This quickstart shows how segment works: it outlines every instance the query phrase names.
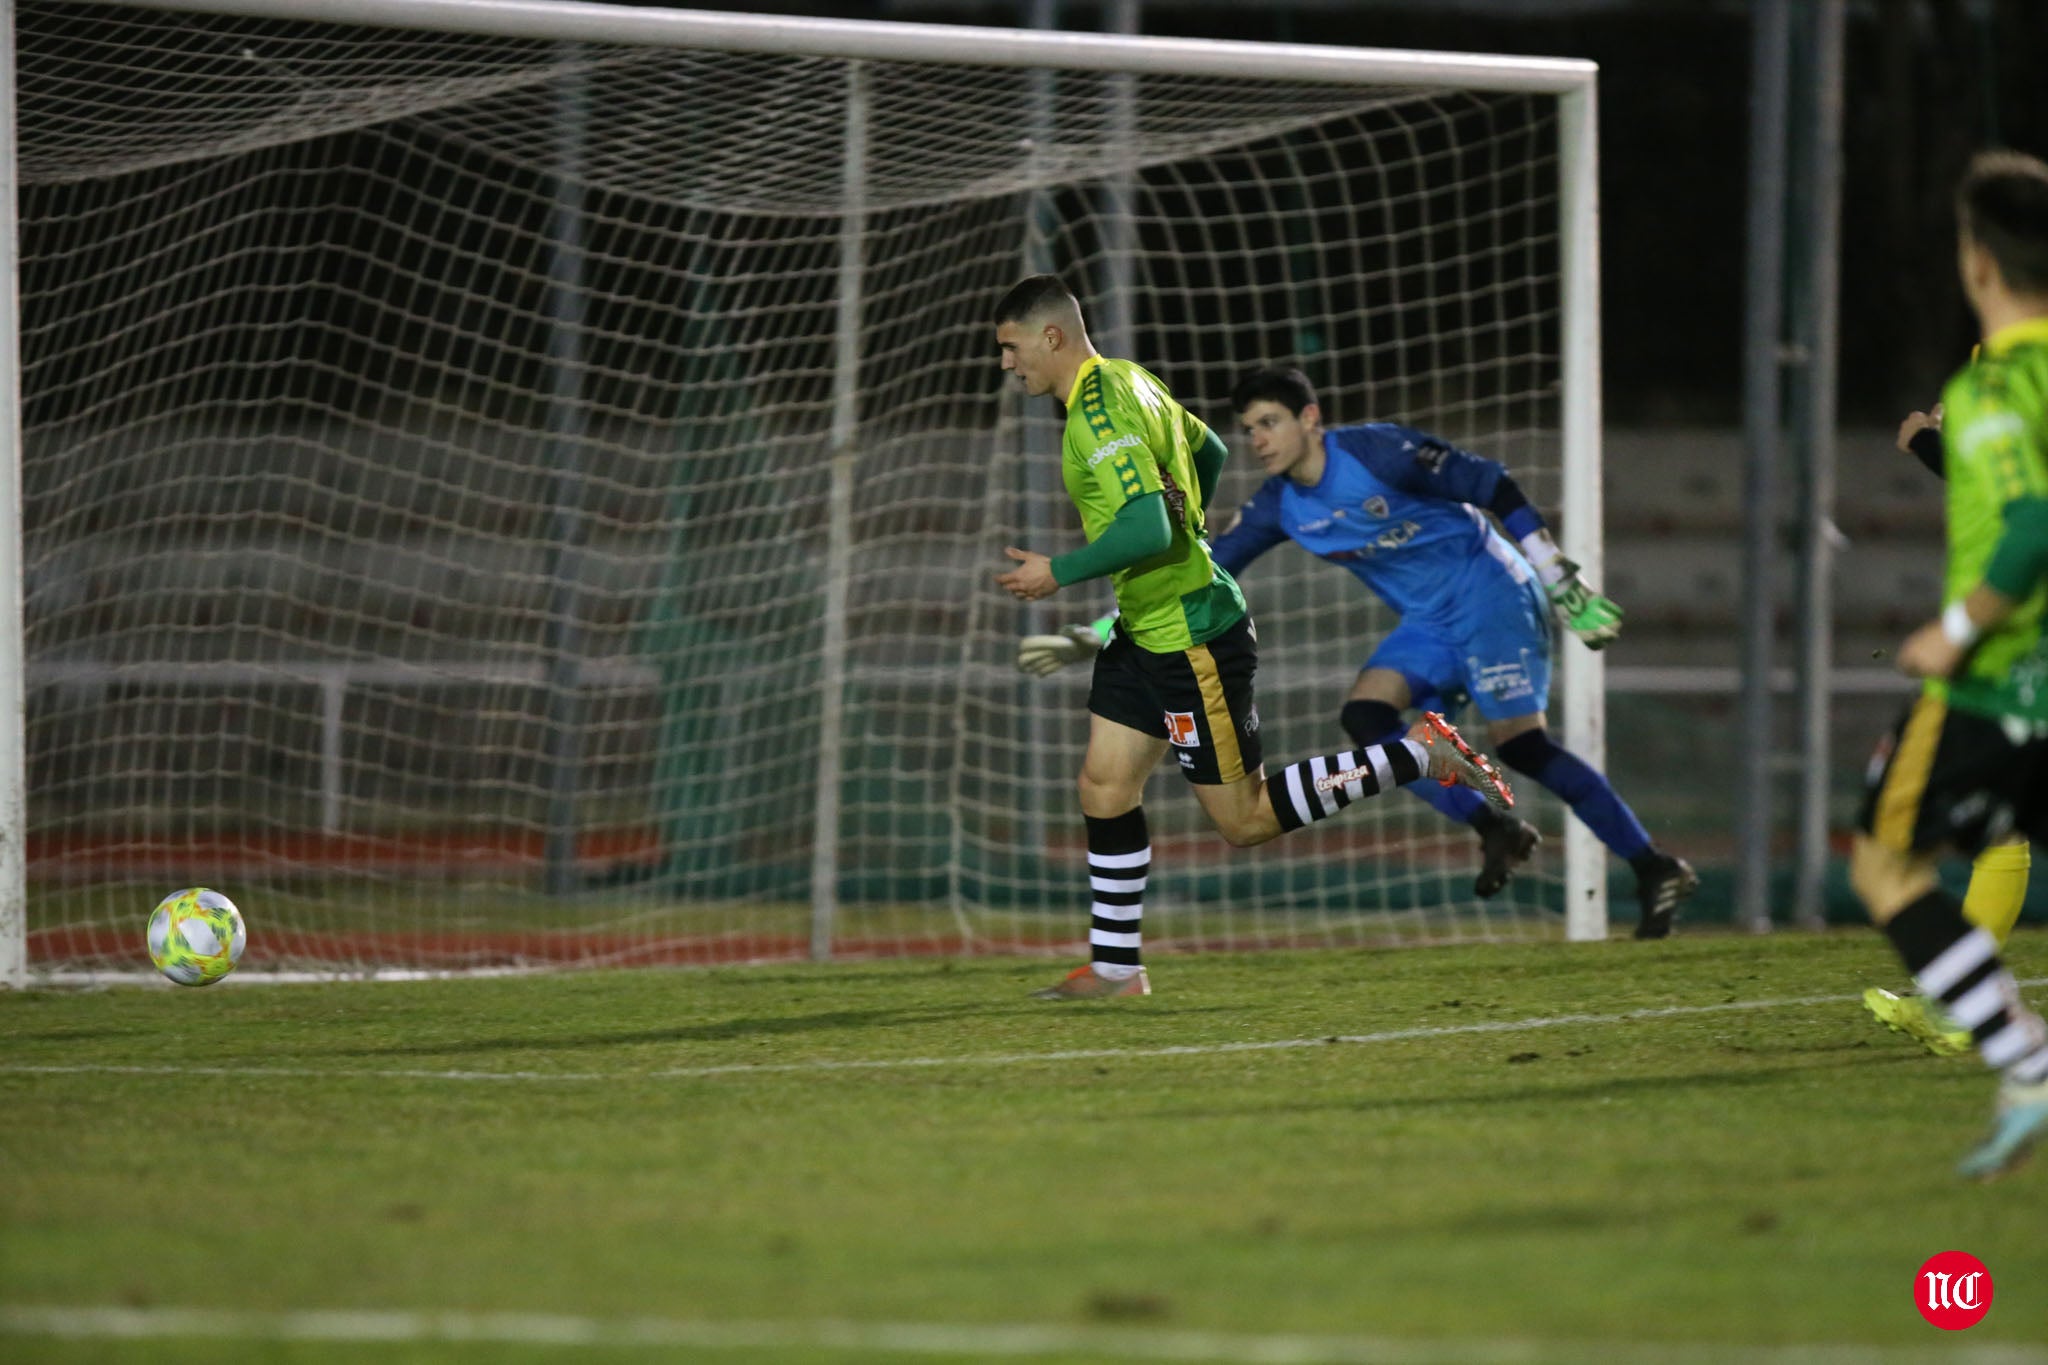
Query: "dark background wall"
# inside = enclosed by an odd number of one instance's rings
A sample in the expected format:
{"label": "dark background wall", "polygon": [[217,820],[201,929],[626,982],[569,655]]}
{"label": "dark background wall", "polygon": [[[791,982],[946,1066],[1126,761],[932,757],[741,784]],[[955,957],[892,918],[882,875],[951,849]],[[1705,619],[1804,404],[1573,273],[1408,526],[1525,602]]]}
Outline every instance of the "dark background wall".
{"label": "dark background wall", "polygon": [[[1739,423],[1749,66],[1749,6],[1736,0],[1306,0],[1224,4],[1209,0],[1145,0],[1142,26],[1146,34],[1583,57],[1600,63],[1606,397],[1610,423]],[[2048,155],[2048,100],[2038,62],[2048,51],[2048,5],[2036,0],[1862,0],[1849,5],[1844,138],[1841,412],[1844,425],[1884,423],[1929,400],[1975,338],[1951,269],[1950,189],[1971,150],[1997,144]],[[758,12],[1014,26],[1026,22],[1024,0],[783,0],[746,6]],[[1104,27],[1107,4],[1067,0],[1058,7],[1062,28],[1088,32]]]}

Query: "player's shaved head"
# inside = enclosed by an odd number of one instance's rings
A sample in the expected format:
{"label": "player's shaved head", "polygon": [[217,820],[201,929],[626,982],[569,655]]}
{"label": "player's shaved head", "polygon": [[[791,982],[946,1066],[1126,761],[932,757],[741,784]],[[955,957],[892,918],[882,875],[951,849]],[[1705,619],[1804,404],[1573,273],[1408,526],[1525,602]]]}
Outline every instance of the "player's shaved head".
{"label": "player's shaved head", "polygon": [[2048,295],[2048,163],[2024,153],[2003,150],[1982,152],[1973,158],[1958,188],[1955,207],[1962,236],[1989,252],[2007,289],[2021,295]]}
{"label": "player's shaved head", "polygon": [[1003,370],[1016,375],[1028,395],[1064,399],[1070,394],[1080,367],[1097,354],[1088,338],[1077,300],[1056,275],[1040,274],[1022,280],[1005,294],[996,308],[995,333]]}
{"label": "player's shaved head", "polygon": [[1081,309],[1077,299],[1057,275],[1041,274],[1028,277],[1015,285],[1005,294],[997,306],[994,322],[998,327],[1012,322],[1027,326],[1043,322],[1051,322],[1066,328],[1078,330],[1081,323]]}

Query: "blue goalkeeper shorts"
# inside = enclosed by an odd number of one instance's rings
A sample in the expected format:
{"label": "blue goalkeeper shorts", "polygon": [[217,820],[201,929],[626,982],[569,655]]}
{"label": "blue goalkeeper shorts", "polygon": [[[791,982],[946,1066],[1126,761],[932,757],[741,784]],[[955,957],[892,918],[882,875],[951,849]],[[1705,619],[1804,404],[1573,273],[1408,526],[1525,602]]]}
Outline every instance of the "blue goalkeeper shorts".
{"label": "blue goalkeeper shorts", "polygon": [[1455,708],[1459,697],[1468,697],[1485,720],[1496,721],[1547,711],[1552,667],[1552,635],[1548,603],[1540,586],[1532,580],[1467,603],[1454,623],[1404,620],[1373,652],[1364,667],[1392,670],[1404,676],[1415,699],[1439,698],[1447,708]]}

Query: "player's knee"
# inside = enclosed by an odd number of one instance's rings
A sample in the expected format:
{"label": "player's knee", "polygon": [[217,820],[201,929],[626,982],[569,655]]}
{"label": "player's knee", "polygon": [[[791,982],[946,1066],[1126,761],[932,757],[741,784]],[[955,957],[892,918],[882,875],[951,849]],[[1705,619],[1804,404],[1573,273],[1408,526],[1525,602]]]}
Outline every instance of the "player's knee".
{"label": "player's knee", "polygon": [[1225,841],[1233,847],[1248,847],[1251,821],[1239,802],[1233,801],[1227,788],[1211,788],[1200,791],[1201,803],[1210,822]]}
{"label": "player's knee", "polygon": [[1235,848],[1249,848],[1267,841],[1277,829],[1267,830],[1255,816],[1233,811],[1216,815],[1213,820],[1225,842]]}
{"label": "player's knee", "polygon": [[1263,782],[1255,779],[1223,786],[1199,788],[1201,803],[1212,824],[1227,843],[1233,847],[1246,848],[1267,842],[1280,832],[1280,826],[1268,803]]}
{"label": "player's knee", "polygon": [[1356,743],[1362,746],[1379,743],[1399,734],[1403,729],[1399,710],[1388,702],[1376,700],[1351,699],[1344,704],[1340,712],[1340,722],[1346,734]]}
{"label": "player's knee", "polygon": [[1084,767],[1077,781],[1077,789],[1083,813],[1103,818],[1116,815],[1137,805],[1142,794],[1142,784],[1134,789],[1125,781],[1106,779]]}

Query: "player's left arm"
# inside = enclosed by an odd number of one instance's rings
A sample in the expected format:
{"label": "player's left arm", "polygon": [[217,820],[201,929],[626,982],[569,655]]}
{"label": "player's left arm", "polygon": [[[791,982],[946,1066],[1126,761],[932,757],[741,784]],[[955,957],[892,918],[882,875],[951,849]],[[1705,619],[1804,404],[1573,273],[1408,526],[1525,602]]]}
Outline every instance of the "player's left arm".
{"label": "player's left arm", "polygon": [[1620,634],[1623,613],[1620,607],[1586,582],[1578,565],[1563,554],[1544,521],[1503,465],[1411,428],[1396,428],[1407,460],[1382,458],[1371,462],[1376,474],[1408,492],[1466,503],[1493,513],[1510,536],[1516,540],[1536,570],[1555,611],[1565,626],[1591,648],[1600,649]]}

